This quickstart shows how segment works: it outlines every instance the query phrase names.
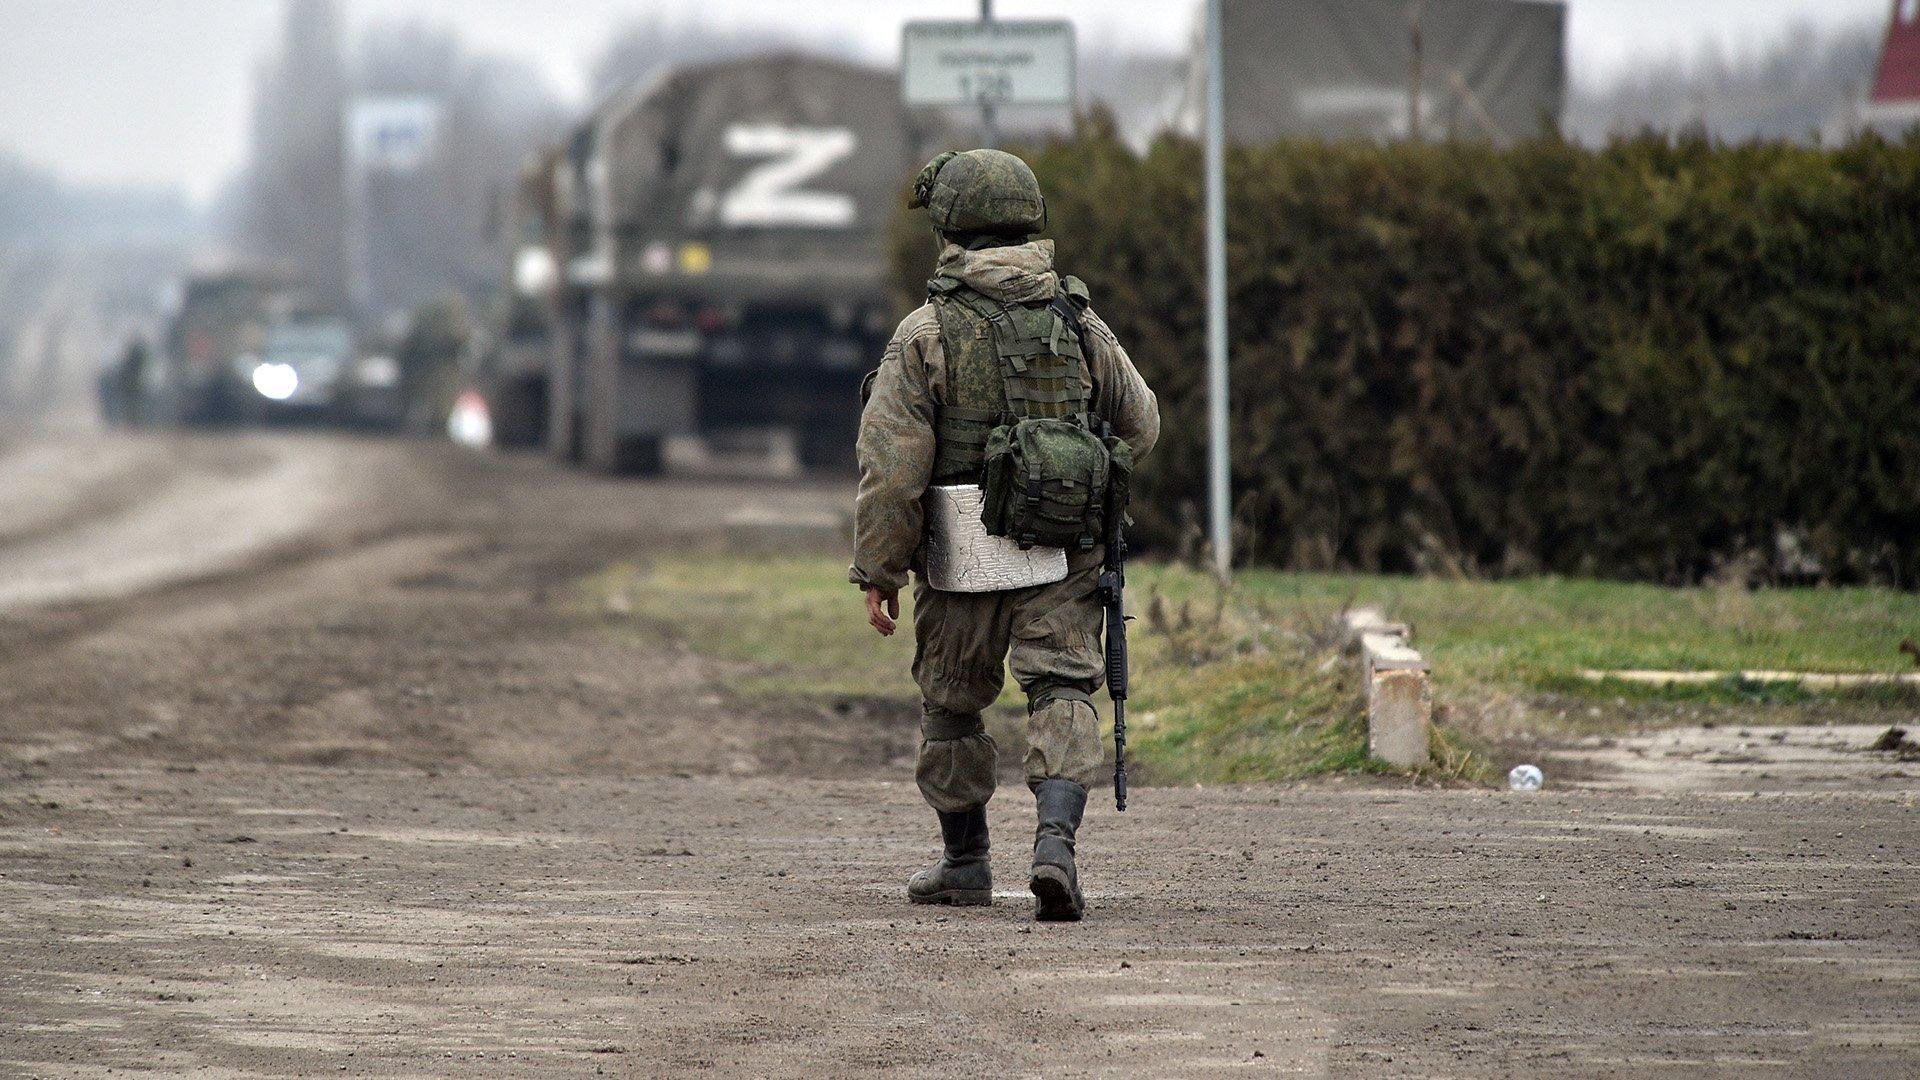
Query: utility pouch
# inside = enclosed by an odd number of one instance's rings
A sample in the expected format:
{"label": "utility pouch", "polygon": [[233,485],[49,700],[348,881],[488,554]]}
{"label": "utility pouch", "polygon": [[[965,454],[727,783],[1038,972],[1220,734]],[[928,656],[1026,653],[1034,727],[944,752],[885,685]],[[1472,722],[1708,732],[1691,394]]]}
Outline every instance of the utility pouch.
{"label": "utility pouch", "polygon": [[[935,481],[979,480],[982,491],[981,522],[988,535],[1008,539],[1022,550],[1047,547],[1086,552],[1102,542],[1111,508],[1123,513],[1133,457],[1125,443],[1106,434],[1107,426],[1091,412],[1092,386],[1083,345],[1087,293],[1083,283],[1069,276],[1046,304],[1003,302],[944,278],[928,284],[939,314],[956,401],[937,407]],[[993,371],[998,368],[999,407],[991,407],[984,381]]]}
{"label": "utility pouch", "polygon": [[[1025,419],[994,429],[987,443],[982,520],[988,534],[1009,538],[1023,549],[1038,546],[1090,550],[1103,536],[1111,490],[1112,458],[1108,443],[1077,418]],[[1130,450],[1126,461],[1130,472]]]}

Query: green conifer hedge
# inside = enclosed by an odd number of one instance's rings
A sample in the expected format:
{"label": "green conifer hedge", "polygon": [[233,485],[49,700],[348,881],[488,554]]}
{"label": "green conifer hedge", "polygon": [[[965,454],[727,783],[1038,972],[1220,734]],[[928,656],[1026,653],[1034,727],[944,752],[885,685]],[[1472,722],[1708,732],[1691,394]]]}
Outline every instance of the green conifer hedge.
{"label": "green conifer hedge", "polygon": [[[1232,151],[1228,163],[1234,492],[1242,558],[1288,567],[1512,573],[1539,570],[1693,582],[1731,560],[1834,580],[1920,582],[1920,140],[1865,139],[1836,150],[1777,144],[1733,146],[1647,136],[1593,151],[1550,138],[1514,146],[1287,143]],[[1045,188],[1062,271],[1078,274],[1161,398],[1165,435],[1137,483],[1138,534],[1163,550],[1181,541],[1204,487],[1204,287],[1199,146],[1170,136],[1137,156],[1096,116],[1076,135],[1026,152]],[[902,300],[917,303],[931,253],[922,216],[902,217],[895,254]]]}

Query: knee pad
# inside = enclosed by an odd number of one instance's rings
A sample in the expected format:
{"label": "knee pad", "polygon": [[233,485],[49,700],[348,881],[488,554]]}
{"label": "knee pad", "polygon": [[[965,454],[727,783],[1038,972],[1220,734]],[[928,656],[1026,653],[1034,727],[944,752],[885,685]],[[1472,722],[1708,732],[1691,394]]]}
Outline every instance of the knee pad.
{"label": "knee pad", "polygon": [[1030,694],[1028,710],[1030,715],[1043,709],[1056,701],[1075,701],[1084,703],[1090,708],[1095,707],[1091,694],[1074,687],[1066,686],[1043,686],[1035,688]]}
{"label": "knee pad", "polygon": [[931,704],[924,706],[920,729],[921,737],[928,741],[952,741],[982,734],[985,730],[983,715],[978,712],[957,713]]}

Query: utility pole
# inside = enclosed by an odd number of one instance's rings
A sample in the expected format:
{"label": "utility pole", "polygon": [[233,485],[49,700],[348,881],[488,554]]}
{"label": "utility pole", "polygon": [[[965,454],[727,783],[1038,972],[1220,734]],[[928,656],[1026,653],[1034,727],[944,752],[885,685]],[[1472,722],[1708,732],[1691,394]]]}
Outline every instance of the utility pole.
{"label": "utility pole", "polygon": [[1228,450],[1228,346],[1224,155],[1224,83],[1222,11],[1224,0],[1207,0],[1205,33],[1208,64],[1205,128],[1205,209],[1207,273],[1207,293],[1210,534],[1216,573],[1223,583],[1230,579],[1232,558],[1230,460]]}
{"label": "utility pole", "polygon": [[1410,34],[1410,61],[1408,85],[1408,139],[1417,142],[1422,139],[1422,86],[1424,79],[1423,32],[1422,23],[1427,0],[1410,0],[1407,11]]}
{"label": "utility pole", "polygon": [[[998,141],[996,122],[996,111],[990,96],[991,90],[983,87],[980,93],[979,99],[982,116],[982,134],[985,148],[994,148]],[[990,26],[993,20],[992,0],[980,0],[980,15],[982,23]]]}

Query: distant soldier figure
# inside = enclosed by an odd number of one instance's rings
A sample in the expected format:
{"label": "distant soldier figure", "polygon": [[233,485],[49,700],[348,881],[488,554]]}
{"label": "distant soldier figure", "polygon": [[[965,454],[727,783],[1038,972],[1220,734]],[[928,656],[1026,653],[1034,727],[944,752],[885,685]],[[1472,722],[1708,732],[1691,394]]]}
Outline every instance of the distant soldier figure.
{"label": "distant soldier figure", "polygon": [[[985,806],[995,789],[997,750],[981,715],[1002,691],[1006,662],[1029,702],[1026,777],[1038,803],[1031,885],[1040,920],[1079,920],[1085,908],[1074,862],[1075,835],[1104,755],[1092,694],[1103,682],[1102,609],[1095,593],[1106,513],[1121,512],[1132,461],[1150,451],[1159,433],[1158,403],[1111,331],[1088,307],[1086,286],[1053,270],[1053,241],[1031,239],[1047,220],[1038,180],[1023,160],[1001,151],[981,149],[939,155],[919,174],[911,206],[927,208],[942,249],[926,303],[901,322],[870,382],[857,444],[861,472],[852,581],[864,589],[869,622],[882,636],[894,633],[899,593],[915,571],[913,673],[924,697],[916,775],[921,792],[937,813],[944,838],[944,857],[907,883],[912,902],[985,905],[993,898]],[[1056,558],[1059,570],[986,591],[949,591],[928,581],[929,542],[936,551],[996,544],[1039,567]],[[929,536],[928,504],[953,491],[985,503],[951,537]]]}

